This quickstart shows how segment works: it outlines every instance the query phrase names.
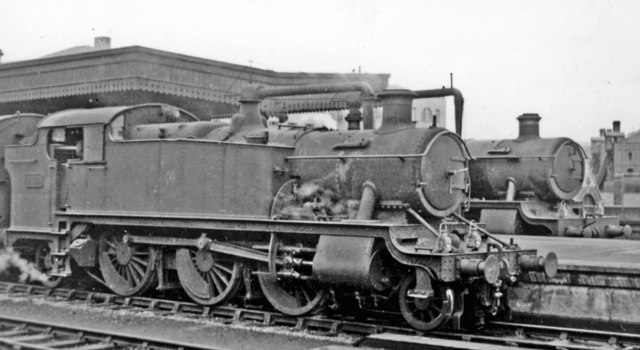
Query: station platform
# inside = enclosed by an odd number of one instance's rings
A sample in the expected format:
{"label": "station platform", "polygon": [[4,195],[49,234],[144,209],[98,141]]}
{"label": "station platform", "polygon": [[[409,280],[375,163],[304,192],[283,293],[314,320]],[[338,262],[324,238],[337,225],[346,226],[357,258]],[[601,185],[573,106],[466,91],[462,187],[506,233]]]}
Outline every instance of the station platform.
{"label": "station platform", "polygon": [[633,331],[640,332],[640,240],[598,239],[538,236],[497,236],[503,240],[513,239],[522,249],[537,249],[539,255],[543,256],[552,251],[556,253],[559,264],[557,276],[549,278],[538,272],[529,272],[509,293],[509,303],[512,313],[518,318],[530,321],[554,320],[562,325],[580,326],[588,323],[592,327],[624,332]]}
{"label": "station platform", "polygon": [[615,272],[636,274],[640,275],[640,240],[602,239],[575,238],[570,237],[507,235],[495,235],[501,239],[507,241],[512,238],[522,249],[538,249],[538,253],[543,256],[552,251],[557,254],[560,270],[566,270],[596,272],[600,271],[611,273]]}

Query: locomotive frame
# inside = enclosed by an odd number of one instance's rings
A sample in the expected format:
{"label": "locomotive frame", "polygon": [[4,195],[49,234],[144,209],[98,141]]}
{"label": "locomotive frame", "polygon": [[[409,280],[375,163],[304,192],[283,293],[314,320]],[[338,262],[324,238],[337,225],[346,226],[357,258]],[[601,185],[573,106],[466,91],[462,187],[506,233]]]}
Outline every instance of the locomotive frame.
{"label": "locomotive frame", "polygon": [[[527,270],[542,270],[554,275],[558,264],[554,254],[539,258],[534,250],[524,250],[486,235],[486,242],[473,241],[480,235],[464,222],[449,222],[437,228],[443,217],[456,213],[467,189],[466,159],[430,154],[430,145],[443,137],[464,156],[463,143],[459,136],[443,129],[415,130],[405,117],[414,94],[405,90],[381,94],[386,115],[380,131],[328,132],[308,129],[272,132],[263,127],[257,109],[261,99],[271,96],[357,90],[370,102],[372,90],[364,83],[261,89],[250,86],[242,96],[240,113],[230,125],[202,122],[184,110],[161,104],[64,111],[49,116],[40,123],[34,143],[6,147],[7,168],[12,178],[11,225],[5,232],[5,244],[45,262],[41,268],[52,277],[45,283],[54,286],[72,273],[71,261],[120,295],[141,294],[157,280],[159,289],[175,287],[177,281],[194,301],[213,306],[228,300],[243,286],[248,296],[255,295],[255,277],[269,303],[279,311],[296,316],[315,311],[343,291],[367,292],[371,300],[399,298],[400,311],[410,325],[422,330],[434,329],[449,320],[459,329],[467,292],[478,300],[476,307],[492,315],[504,308],[504,292]],[[314,175],[308,165],[295,167],[301,160],[334,164],[330,182],[340,184],[351,202],[356,202],[354,213],[347,218],[284,218],[276,216],[280,195],[297,195],[295,189]],[[420,134],[427,146],[411,152],[392,150],[393,141],[410,144]],[[286,206],[294,213],[308,212],[316,201]],[[469,247],[459,237],[472,239]],[[342,179],[353,175],[353,184]],[[382,162],[372,168],[372,160]]]}

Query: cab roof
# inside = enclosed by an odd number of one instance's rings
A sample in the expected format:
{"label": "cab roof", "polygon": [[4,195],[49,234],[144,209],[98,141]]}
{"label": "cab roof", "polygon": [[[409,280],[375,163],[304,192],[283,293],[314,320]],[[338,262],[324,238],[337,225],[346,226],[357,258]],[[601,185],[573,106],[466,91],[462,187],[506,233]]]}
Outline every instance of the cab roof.
{"label": "cab roof", "polygon": [[4,115],[0,116],[0,122],[1,122],[12,119],[19,118],[29,117],[42,118],[44,117],[44,115],[35,113],[21,113],[17,113],[8,115]]}
{"label": "cab roof", "polygon": [[103,107],[87,109],[72,109],[55,112],[45,117],[40,124],[38,128],[48,128],[72,126],[101,124],[104,125],[109,123],[117,116],[127,111],[144,108],[159,108],[163,107],[176,108],[179,110],[181,115],[185,116],[193,121],[199,120],[195,115],[183,109],[169,105],[157,103],[151,103],[132,106],[125,106]]}

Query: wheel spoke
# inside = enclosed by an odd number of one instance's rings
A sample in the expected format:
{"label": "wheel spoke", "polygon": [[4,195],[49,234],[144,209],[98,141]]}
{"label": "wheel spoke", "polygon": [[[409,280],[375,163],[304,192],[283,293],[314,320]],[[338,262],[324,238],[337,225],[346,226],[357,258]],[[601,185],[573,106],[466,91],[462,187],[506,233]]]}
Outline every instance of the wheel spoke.
{"label": "wheel spoke", "polygon": [[259,282],[264,295],[273,307],[277,310],[286,314],[294,316],[298,316],[314,312],[322,308],[326,300],[326,291],[320,287],[304,281],[289,279],[279,280],[269,275],[259,275]]}
{"label": "wheel spoke", "polygon": [[450,290],[442,286],[438,285],[436,281],[431,281],[433,289],[435,295],[430,300],[420,300],[409,296],[408,292],[416,287],[415,274],[410,274],[402,281],[399,292],[400,306],[401,312],[406,321],[412,326],[420,330],[425,331],[435,329],[450,318],[452,309],[445,306],[450,304],[454,301],[445,299]]}
{"label": "wheel spoke", "polygon": [[208,273],[207,272],[204,276],[204,280],[206,283],[207,289],[210,297],[218,294],[217,290],[215,289],[217,288],[214,282],[213,281],[213,277]]}
{"label": "wheel spoke", "polygon": [[147,265],[140,265],[139,263],[132,261],[131,261],[129,265],[141,276],[144,276]]}
{"label": "wheel spoke", "polygon": [[109,242],[110,241],[105,241],[105,242],[109,247],[110,248],[114,250],[117,248],[117,243]]}
{"label": "wheel spoke", "polygon": [[[429,319],[425,321],[430,321],[434,320],[436,316],[435,317],[433,313],[432,312],[428,307],[426,310],[425,310],[428,315]],[[436,311],[436,315],[438,314]],[[423,319],[424,321],[424,316]]]}
{"label": "wheel spoke", "polygon": [[131,272],[130,270],[126,268],[126,266],[121,267],[123,268],[125,276],[124,276],[129,286],[131,287],[135,286],[133,276],[132,278]]}
{"label": "wheel spoke", "polygon": [[305,289],[304,286],[300,288],[300,290],[302,293],[306,301],[306,303],[307,303],[314,299],[313,298],[309,296],[308,291],[307,293],[306,287]]}
{"label": "wheel spoke", "polygon": [[218,268],[214,266],[210,272],[212,272],[226,285],[230,284],[229,283],[229,281],[224,275]]}
{"label": "wheel spoke", "polygon": [[213,295],[216,295],[221,293],[225,290],[224,289],[218,278],[216,274],[211,271],[208,274],[208,276],[213,283],[217,289],[218,293],[213,293]]}
{"label": "wheel spoke", "polygon": [[149,266],[148,265],[147,261],[146,261],[132,255],[131,260],[136,262],[140,264],[145,267]]}
{"label": "wheel spoke", "polygon": [[293,294],[294,292],[295,299],[297,303],[298,307],[300,307],[307,304],[307,303],[303,302],[305,301],[303,296],[302,296],[300,292],[300,288],[298,288],[294,287]]}
{"label": "wheel spoke", "polygon": [[156,253],[152,248],[141,246],[128,246],[116,237],[104,237],[100,239],[99,254],[100,269],[105,283],[115,292],[120,295],[129,296],[142,293],[151,285],[155,278],[154,267]]}
{"label": "wheel spoke", "polygon": [[440,306],[436,304],[428,304],[430,305],[426,308],[429,310],[431,310],[437,313],[441,312],[441,306]]}
{"label": "wheel spoke", "polygon": [[129,264],[127,267],[128,271],[130,276],[132,276],[135,282],[135,286],[136,285],[140,284],[141,280],[141,275],[138,275],[137,271],[135,269],[132,265],[133,264]]}
{"label": "wheel spoke", "polygon": [[213,266],[219,269],[224,271],[225,272],[229,275],[231,275],[233,273],[231,269],[227,268],[222,265],[218,263],[214,263],[214,265]]}

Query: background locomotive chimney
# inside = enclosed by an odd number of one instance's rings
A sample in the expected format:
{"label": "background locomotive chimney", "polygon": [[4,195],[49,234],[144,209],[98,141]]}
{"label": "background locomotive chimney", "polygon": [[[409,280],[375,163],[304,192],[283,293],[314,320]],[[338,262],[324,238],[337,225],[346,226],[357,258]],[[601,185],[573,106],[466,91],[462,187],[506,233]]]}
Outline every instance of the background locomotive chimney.
{"label": "background locomotive chimney", "polygon": [[539,120],[542,118],[536,113],[525,113],[518,117],[517,118],[519,122],[519,134],[518,139],[533,138],[539,138]]}
{"label": "background locomotive chimney", "polygon": [[613,132],[617,133],[621,132],[620,131],[621,122],[619,121],[613,121]]}
{"label": "background locomotive chimney", "polygon": [[94,48],[97,50],[106,50],[111,48],[111,38],[109,37],[104,36],[102,37],[95,37],[94,40]]}
{"label": "background locomotive chimney", "polygon": [[382,123],[379,130],[383,131],[393,129],[404,128],[414,126],[411,119],[412,111],[412,100],[419,95],[409,90],[398,89],[396,90],[387,90],[377,95],[381,100],[383,110]]}

